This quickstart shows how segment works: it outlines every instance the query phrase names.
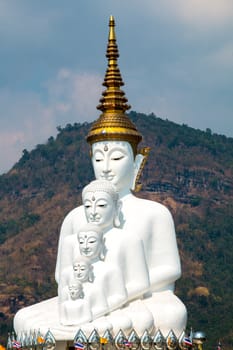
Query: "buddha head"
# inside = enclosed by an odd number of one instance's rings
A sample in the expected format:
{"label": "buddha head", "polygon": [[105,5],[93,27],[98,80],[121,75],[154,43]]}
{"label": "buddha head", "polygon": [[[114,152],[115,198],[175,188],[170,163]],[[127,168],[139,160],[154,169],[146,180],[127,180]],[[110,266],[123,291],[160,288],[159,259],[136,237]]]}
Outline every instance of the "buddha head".
{"label": "buddha head", "polygon": [[84,296],[82,283],[79,281],[75,279],[73,279],[69,284],[68,288],[69,294],[71,300],[75,300],[83,298]]}
{"label": "buddha head", "polygon": [[108,64],[103,85],[107,89],[102,93],[102,97],[100,103],[96,108],[103,112],[93,124],[87,136],[87,141],[91,146],[91,150],[92,162],[96,179],[106,179],[115,185],[117,190],[121,196],[130,192],[130,190],[140,190],[136,184],[148,153],[149,149],[145,148],[138,151],[138,145],[143,138],[136,127],[125,112],[130,108],[130,106],[123,90],[121,88],[124,84],[118,66],[117,59],[119,56],[115,32],[115,21],[111,15],[109,22],[109,35],[106,56],[108,59]]}
{"label": "buddha head", "polygon": [[78,238],[80,254],[85,257],[90,259],[90,261],[92,261],[97,258],[100,260],[104,260],[105,256],[105,242],[103,236],[103,232],[102,230],[99,226],[92,224],[89,223],[82,227],[78,233]]}
{"label": "buddha head", "polygon": [[100,141],[92,144],[92,163],[96,179],[100,179],[109,181],[114,185],[121,196],[135,189],[136,182],[144,157],[142,154],[135,154],[131,144],[126,141],[106,140],[104,141]]}
{"label": "buddha head", "polygon": [[120,218],[121,202],[117,191],[115,187],[111,181],[105,180],[97,180],[93,181],[84,188],[82,192],[82,198],[84,206],[85,212],[86,217],[88,222],[95,224],[99,226],[104,230],[112,228],[113,226],[117,227],[120,226]]}
{"label": "buddha head", "polygon": [[74,260],[73,267],[73,272],[74,278],[83,283],[84,282],[93,282],[93,266],[91,265],[91,261],[83,256],[82,257],[82,258],[79,257]]}

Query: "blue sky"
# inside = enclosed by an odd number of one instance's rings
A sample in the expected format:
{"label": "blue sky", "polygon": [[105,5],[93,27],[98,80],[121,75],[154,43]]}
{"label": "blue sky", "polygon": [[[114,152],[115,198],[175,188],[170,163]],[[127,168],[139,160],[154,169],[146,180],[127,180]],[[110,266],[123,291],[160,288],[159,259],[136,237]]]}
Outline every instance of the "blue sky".
{"label": "blue sky", "polygon": [[152,112],[162,118],[203,130],[210,128],[213,132],[233,137],[233,0],[227,0],[95,0],[43,0],[39,1],[23,0],[1,0],[0,5],[0,134],[0,173],[7,172],[20,157],[23,149],[32,150],[38,143],[45,143],[49,136],[56,136],[56,127],[76,122],[92,121],[99,116],[96,106],[103,90],[102,84],[107,64],[105,56],[108,33],[109,15],[115,16],[117,41],[120,54],[119,65],[125,85],[124,90],[133,110],[147,114]]}

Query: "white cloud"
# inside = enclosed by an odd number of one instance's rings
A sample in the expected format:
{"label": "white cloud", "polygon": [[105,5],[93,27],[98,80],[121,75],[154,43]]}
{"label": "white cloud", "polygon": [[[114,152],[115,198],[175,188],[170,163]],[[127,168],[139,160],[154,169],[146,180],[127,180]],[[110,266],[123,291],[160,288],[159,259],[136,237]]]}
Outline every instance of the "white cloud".
{"label": "white cloud", "polygon": [[232,20],[233,10],[233,2],[230,0],[220,0],[222,1],[216,0],[176,0],[173,9],[178,15],[183,20],[193,24],[205,26],[211,25],[212,26],[226,24],[226,21]]}
{"label": "white cloud", "polygon": [[233,42],[229,43],[226,43],[221,47],[210,55],[208,58],[209,62],[211,62],[216,65],[221,65],[221,68],[224,69],[231,69],[231,70],[233,74]]}
{"label": "white cloud", "polygon": [[152,0],[147,0],[141,7],[138,0],[138,8],[141,11],[146,13],[149,17],[153,16],[160,19],[161,17],[167,21],[173,20],[173,22],[177,20],[186,25],[191,26],[197,30],[211,30],[216,29],[220,27],[224,27],[228,24],[232,25],[233,11],[233,0],[160,0],[156,1]]}
{"label": "white cloud", "polygon": [[20,157],[24,148],[31,149],[38,143],[45,142],[47,139],[56,129],[53,116],[47,107],[45,107],[40,100],[40,98],[37,94],[29,92],[20,93],[7,90],[0,90],[1,119],[0,120],[1,125],[0,134],[0,172],[7,171]]}
{"label": "white cloud", "polygon": [[103,78],[99,75],[95,73],[82,72],[82,73],[77,72],[64,68],[59,70],[55,79],[47,83],[49,105],[54,109],[54,115],[56,110],[57,121],[61,123],[65,115],[67,122],[78,122],[89,121],[97,118],[96,106],[100,97],[103,87],[101,90],[101,83]]}

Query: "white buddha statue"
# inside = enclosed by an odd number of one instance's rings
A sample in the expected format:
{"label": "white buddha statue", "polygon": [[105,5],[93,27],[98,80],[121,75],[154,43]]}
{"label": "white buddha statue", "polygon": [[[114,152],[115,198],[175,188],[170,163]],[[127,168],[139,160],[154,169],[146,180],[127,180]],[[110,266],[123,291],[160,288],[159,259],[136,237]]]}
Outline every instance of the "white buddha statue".
{"label": "white buddha statue", "polygon": [[[95,142],[92,146],[92,161],[96,177],[113,182],[120,194],[120,198],[122,203],[123,223],[122,227],[123,231],[133,233],[134,238],[137,238],[143,242],[145,258],[148,267],[150,284],[149,290],[145,295],[143,289],[139,290],[138,297],[144,298],[143,302],[153,314],[156,329],[159,327],[166,336],[171,328],[178,334],[185,328],[186,322],[186,309],[182,302],[174,295],[174,286],[175,282],[181,275],[180,261],[177,246],[174,225],[172,217],[167,208],[160,204],[155,202],[137,198],[131,193],[131,189],[137,174],[141,158],[134,155],[131,145],[126,141],[106,141]],[[130,250],[131,260],[133,260],[133,255],[130,249],[132,245],[132,241],[125,239],[125,250]],[[136,275],[137,268],[133,272]]]}
{"label": "white buddha statue", "polygon": [[[151,327],[151,321],[155,329],[160,329],[165,337],[172,329],[178,337],[186,327],[187,313],[184,304],[175,296],[174,291],[175,282],[181,275],[181,270],[173,219],[168,209],[159,203],[138,198],[132,193],[145,161],[144,152],[138,150],[138,145],[142,138],[134,125],[129,119],[125,112],[129,107],[121,87],[123,83],[117,63],[118,52],[114,28],[114,21],[111,16],[109,38],[107,50],[108,67],[103,85],[106,87],[98,107],[102,112],[99,119],[94,123],[86,139],[91,145],[92,162],[96,179],[102,179],[114,184],[119,194],[121,203],[120,224],[119,228],[114,227],[112,214],[117,212],[116,208],[109,212],[108,218],[112,217],[104,229],[104,235],[107,251],[104,263],[118,264],[123,274],[124,281],[127,294],[127,305],[119,305],[119,309],[80,326],[84,331],[96,329],[101,331],[107,328],[115,332],[117,324],[124,331],[129,331],[130,327],[134,327],[142,332]],[[72,326],[62,326],[59,321],[58,312],[58,298],[53,298],[43,302],[24,309],[16,314],[14,325],[16,332],[26,329],[40,328],[41,329],[50,328],[56,339],[63,340],[72,339],[77,329]],[[59,285],[62,270],[71,265],[67,241],[72,241],[81,227],[91,220],[97,224],[98,216],[87,207],[81,206],[72,210],[66,217],[62,225],[60,234],[55,277]],[[92,204],[92,196],[88,199]]]}
{"label": "white buddha statue", "polygon": [[79,315],[79,319],[81,323],[89,322],[92,318],[92,314],[89,299],[84,299],[83,284],[78,280],[74,278],[69,279],[69,283],[63,290],[63,298],[64,296],[64,289],[67,287],[67,292],[65,295],[65,300],[62,301],[60,305],[60,321],[62,325],[77,325],[77,315]]}
{"label": "white buddha statue", "polygon": [[[104,244],[106,248],[104,263],[105,267],[113,271],[113,267],[120,269],[124,281],[120,281],[117,270],[111,276],[110,283],[101,282],[105,287],[104,293],[108,296],[108,316],[105,318],[109,323],[115,334],[121,329],[123,324],[125,331],[134,328],[138,333],[142,333],[146,328],[151,330],[154,326],[154,321],[151,313],[147,307],[140,301],[136,303],[129,303],[125,306],[126,301],[131,301],[149,290],[149,275],[144,254],[143,242],[139,239],[131,232],[115,227],[121,224],[120,219],[123,219],[122,213],[118,211],[121,206],[115,186],[109,180],[95,180],[84,188],[82,196],[86,218],[94,224],[104,228]],[[95,328],[102,329],[103,318],[95,321]],[[127,241],[131,243],[129,249],[125,249]],[[126,290],[127,296],[124,300],[124,290]],[[137,278],[135,278],[135,271],[137,271]],[[121,310],[111,312],[117,308]],[[135,314],[135,306],[137,310],[137,314]],[[140,319],[144,319],[143,325]],[[115,212],[110,208],[115,208]],[[101,278],[101,270],[99,270],[100,276]]]}
{"label": "white buddha statue", "polygon": [[[133,234],[130,239],[125,238],[124,246],[130,260],[134,261],[131,265],[133,270],[135,261],[141,259],[133,259],[131,254],[133,238],[142,242],[144,255],[149,274],[150,288],[145,294],[144,284],[138,287],[135,298],[142,299],[144,303],[153,314],[155,327],[160,328],[166,336],[171,328],[178,336],[186,326],[187,314],[185,306],[174,294],[175,281],[182,275],[173,219],[168,209],[160,203],[138,198],[132,193],[145,161],[146,149],[139,151],[138,145],[142,138],[134,125],[129,119],[125,112],[129,107],[123,91],[119,88],[123,85],[117,63],[118,53],[114,28],[114,21],[111,17],[108,47],[107,49],[108,67],[103,85],[107,87],[98,107],[102,112],[99,118],[93,125],[87,137],[91,147],[92,162],[96,179],[104,179],[114,184],[119,194],[122,205],[121,210],[123,216],[120,228],[125,232]],[[73,210],[66,218],[62,226],[60,237],[56,275],[58,278],[60,261],[59,256],[62,250],[63,240],[66,236],[74,233],[74,227],[78,226],[84,217],[83,208],[79,207]],[[139,286],[141,279],[135,278]],[[135,266],[134,275],[137,276],[137,270]],[[129,299],[131,294],[127,288]]]}

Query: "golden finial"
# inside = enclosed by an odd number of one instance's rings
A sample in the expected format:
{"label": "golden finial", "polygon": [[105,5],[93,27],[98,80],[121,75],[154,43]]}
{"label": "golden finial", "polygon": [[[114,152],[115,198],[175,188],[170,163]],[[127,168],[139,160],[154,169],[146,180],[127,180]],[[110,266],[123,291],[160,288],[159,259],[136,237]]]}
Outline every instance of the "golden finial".
{"label": "golden finial", "polygon": [[110,140],[115,140],[128,141],[131,145],[135,155],[137,152],[137,147],[142,138],[136,127],[125,113],[131,107],[127,103],[128,101],[120,87],[124,85],[124,83],[122,79],[117,60],[119,56],[115,32],[115,24],[114,17],[110,15],[109,26],[109,32],[106,56],[108,60],[108,64],[103,85],[107,88],[102,94],[102,98],[100,99],[100,103],[97,107],[102,113],[97,121],[93,123],[92,127],[87,136],[87,141],[91,144],[99,141]]}
{"label": "golden finial", "polygon": [[107,39],[112,40],[116,40],[115,31],[114,29],[115,25],[115,21],[113,16],[110,16],[109,23],[109,28],[110,26],[109,33],[109,38]]}

